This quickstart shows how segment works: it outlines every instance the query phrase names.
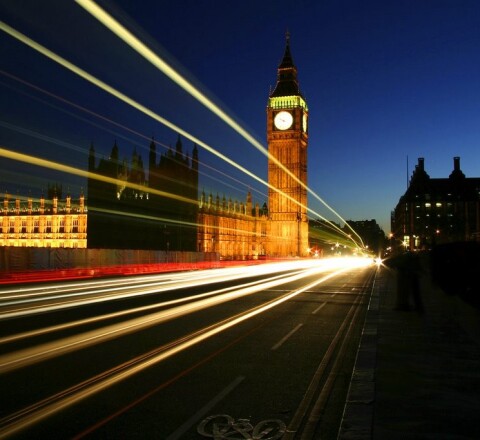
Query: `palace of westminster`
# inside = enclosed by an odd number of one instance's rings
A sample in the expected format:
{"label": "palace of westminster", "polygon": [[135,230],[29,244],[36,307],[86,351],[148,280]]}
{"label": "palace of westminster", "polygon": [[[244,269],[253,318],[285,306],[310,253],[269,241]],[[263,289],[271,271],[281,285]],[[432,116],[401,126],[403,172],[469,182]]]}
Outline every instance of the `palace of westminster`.
{"label": "palace of westminster", "polygon": [[[149,144],[148,179],[141,156],[134,150],[130,163],[119,160],[119,149],[115,142],[108,159],[96,159],[94,147],[90,147],[88,162],[88,199],[82,194],[74,201],[69,194],[62,200],[60,186],[53,187],[46,199],[13,198],[6,194],[0,209],[0,247],[75,248],[108,249],[145,249],[215,253],[225,259],[255,259],[263,256],[276,257],[309,256],[309,223],[307,215],[307,188],[308,106],[300,90],[287,36],[284,54],[277,71],[277,83],[269,96],[266,111],[268,153],[268,203],[253,203],[251,193],[246,194],[245,202],[233,201],[229,198],[198,193],[198,186],[200,161],[196,144],[191,153],[185,153],[179,136],[175,146],[158,157],[154,140]],[[412,177],[411,184],[392,213],[392,233],[412,250],[428,247],[436,243],[452,241],[480,241],[480,178],[465,178],[460,169],[460,158],[454,159],[454,170],[448,179],[430,179],[424,170],[422,157]],[[316,222],[310,222],[310,229],[315,228]]]}
{"label": "palace of westminster", "polygon": [[134,150],[130,163],[119,160],[119,150],[116,142],[108,159],[96,160],[94,146],[90,147],[88,163],[88,199],[82,194],[74,201],[69,194],[62,200],[58,185],[46,200],[42,195],[40,200],[13,198],[5,194],[0,227],[0,246],[125,249],[152,249],[205,252],[216,252],[223,258],[243,259],[264,256],[306,256],[308,252],[307,181],[308,107],[300,90],[287,36],[285,51],[278,69],[276,86],[269,96],[267,105],[268,175],[269,188],[268,201],[261,206],[253,203],[251,194],[247,193],[245,202],[233,201],[229,198],[198,193],[199,160],[197,148],[194,144],[191,154],[185,154],[180,136],[174,148],[158,156],[153,138],[149,149],[148,180],[141,156]]}

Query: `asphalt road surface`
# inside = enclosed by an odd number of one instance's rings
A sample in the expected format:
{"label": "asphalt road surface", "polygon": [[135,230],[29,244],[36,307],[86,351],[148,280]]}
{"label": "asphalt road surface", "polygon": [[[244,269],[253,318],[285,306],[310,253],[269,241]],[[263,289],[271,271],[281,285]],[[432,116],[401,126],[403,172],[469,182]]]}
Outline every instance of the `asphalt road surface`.
{"label": "asphalt road surface", "polygon": [[0,438],[74,438],[149,439],[254,438],[258,439],[335,438],[341,420],[352,369],[375,274],[375,266],[337,260],[307,260],[240,268],[29,286],[0,289],[0,387],[1,391]]}

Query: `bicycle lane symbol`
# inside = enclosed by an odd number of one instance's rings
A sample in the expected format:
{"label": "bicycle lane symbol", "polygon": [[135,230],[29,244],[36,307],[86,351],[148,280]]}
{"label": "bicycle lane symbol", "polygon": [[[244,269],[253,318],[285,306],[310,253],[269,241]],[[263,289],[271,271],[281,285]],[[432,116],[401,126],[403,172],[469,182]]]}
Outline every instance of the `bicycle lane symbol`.
{"label": "bicycle lane symbol", "polygon": [[251,424],[249,419],[238,419],[237,421],[232,417],[228,415],[212,415],[203,420],[197,427],[197,431],[201,436],[213,438],[215,440],[221,440],[225,439],[234,440],[242,440],[246,439],[255,440],[271,440],[280,439],[286,431],[286,426],[283,421],[276,419],[268,419],[260,422],[254,426]]}

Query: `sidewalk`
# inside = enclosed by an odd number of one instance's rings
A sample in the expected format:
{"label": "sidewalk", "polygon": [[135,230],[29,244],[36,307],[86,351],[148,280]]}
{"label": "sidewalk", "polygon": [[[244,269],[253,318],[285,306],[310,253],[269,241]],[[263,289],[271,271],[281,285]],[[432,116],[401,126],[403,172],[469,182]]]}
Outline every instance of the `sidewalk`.
{"label": "sidewalk", "polygon": [[425,314],[420,314],[415,311],[396,311],[396,287],[395,272],[383,267],[378,274],[352,379],[339,439],[389,439],[475,439],[480,437],[480,312],[455,296],[450,296],[431,284],[429,273],[424,274],[421,280],[422,299],[425,306]]}

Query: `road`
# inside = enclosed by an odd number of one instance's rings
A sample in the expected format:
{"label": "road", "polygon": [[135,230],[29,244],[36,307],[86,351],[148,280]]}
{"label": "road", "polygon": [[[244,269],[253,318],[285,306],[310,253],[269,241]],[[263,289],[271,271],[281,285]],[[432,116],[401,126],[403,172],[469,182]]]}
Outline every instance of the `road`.
{"label": "road", "polygon": [[331,260],[306,260],[238,268],[40,285],[0,289],[0,384],[2,392],[0,438],[148,438],[169,439],[234,438],[335,438],[341,418],[359,339],[375,273],[375,266],[338,258]]}

